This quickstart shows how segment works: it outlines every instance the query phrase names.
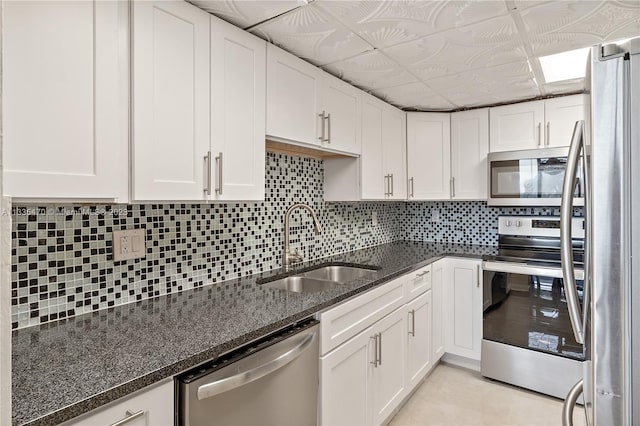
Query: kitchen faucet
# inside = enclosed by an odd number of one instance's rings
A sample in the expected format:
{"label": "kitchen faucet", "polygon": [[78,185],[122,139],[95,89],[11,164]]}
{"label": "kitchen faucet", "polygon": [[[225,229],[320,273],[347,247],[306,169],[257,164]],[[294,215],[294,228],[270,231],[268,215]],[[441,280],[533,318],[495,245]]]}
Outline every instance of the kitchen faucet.
{"label": "kitchen faucet", "polygon": [[297,203],[288,208],[285,214],[284,221],[284,246],[282,264],[282,268],[285,270],[289,270],[293,264],[302,263],[304,259],[298,254],[297,250],[295,253],[290,253],[290,232],[289,225],[290,217],[293,211],[299,208],[306,209],[311,215],[313,219],[316,234],[320,234],[322,232],[322,228],[314,210],[309,205],[302,203]]}

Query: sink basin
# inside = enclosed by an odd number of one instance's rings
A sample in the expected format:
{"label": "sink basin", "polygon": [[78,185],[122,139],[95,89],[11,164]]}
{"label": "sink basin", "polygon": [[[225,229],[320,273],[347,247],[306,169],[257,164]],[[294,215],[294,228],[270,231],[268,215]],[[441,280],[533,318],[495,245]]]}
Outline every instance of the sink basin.
{"label": "sink basin", "polygon": [[376,271],[374,270],[364,268],[345,266],[326,266],[299,274],[305,277],[331,281],[339,283],[346,283],[361,278],[372,277],[376,275]]}
{"label": "sink basin", "polygon": [[276,288],[299,293],[318,292],[334,288],[340,284],[330,280],[319,279],[311,277],[297,275],[287,277],[274,281],[262,284],[266,287]]}

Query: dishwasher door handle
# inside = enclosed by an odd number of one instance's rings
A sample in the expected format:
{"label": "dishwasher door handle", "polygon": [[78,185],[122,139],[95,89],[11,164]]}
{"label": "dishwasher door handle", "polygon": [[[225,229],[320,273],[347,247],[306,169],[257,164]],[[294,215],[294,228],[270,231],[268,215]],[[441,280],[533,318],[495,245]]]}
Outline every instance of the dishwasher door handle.
{"label": "dishwasher door handle", "polygon": [[197,392],[197,397],[199,401],[231,390],[247,384],[266,376],[278,370],[297,358],[313,343],[316,333],[311,333],[292,339],[291,344],[267,361],[256,367],[248,369],[216,381],[199,386]]}

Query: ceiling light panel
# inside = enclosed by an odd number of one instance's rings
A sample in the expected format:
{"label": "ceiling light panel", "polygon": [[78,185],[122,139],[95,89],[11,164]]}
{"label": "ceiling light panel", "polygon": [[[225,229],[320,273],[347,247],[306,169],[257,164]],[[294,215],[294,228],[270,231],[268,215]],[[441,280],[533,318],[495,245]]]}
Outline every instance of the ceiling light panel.
{"label": "ceiling light panel", "polygon": [[188,0],[193,4],[204,10],[217,16],[233,24],[242,28],[247,28],[256,24],[274,17],[305,4],[305,3],[299,0],[244,0],[240,1],[222,0]]}
{"label": "ceiling light panel", "polygon": [[396,0],[374,1],[352,1],[316,0],[317,4],[328,11],[339,19],[349,27],[376,47],[387,47],[451,28],[462,26],[507,13],[507,9],[502,1],[448,1],[444,0],[436,1],[402,1]]}
{"label": "ceiling light panel", "polygon": [[324,67],[325,70],[359,87],[369,90],[377,89],[405,84],[418,81],[417,79],[400,67],[394,62],[378,51],[370,51],[349,59],[332,64]]}
{"label": "ceiling light panel", "polygon": [[583,48],[541,57],[539,59],[544,75],[546,83],[551,83],[568,80],[583,79],[586,73],[587,59],[589,48]]}
{"label": "ceiling light panel", "polygon": [[356,35],[335,21],[313,3],[297,9],[254,28],[250,31],[282,47],[286,50],[316,65],[321,65],[338,61],[372,49],[372,47]]}

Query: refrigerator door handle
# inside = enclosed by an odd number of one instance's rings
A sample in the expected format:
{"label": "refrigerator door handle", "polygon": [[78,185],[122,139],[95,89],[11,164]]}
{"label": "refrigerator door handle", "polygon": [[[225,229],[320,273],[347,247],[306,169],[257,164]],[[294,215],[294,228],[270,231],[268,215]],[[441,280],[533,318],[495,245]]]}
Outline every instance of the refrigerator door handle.
{"label": "refrigerator door handle", "polygon": [[580,153],[584,146],[584,142],[583,131],[584,121],[577,121],[575,125],[572,139],[567,160],[567,165],[564,178],[561,205],[560,235],[561,237],[561,263],[563,274],[563,281],[569,314],[576,342],[584,344],[583,321],[582,314],[578,298],[573,260],[572,241],[572,218],[574,190],[576,181],[576,174],[580,159]]}
{"label": "refrigerator door handle", "polygon": [[567,396],[563,405],[562,416],[562,426],[573,426],[573,411],[576,405],[577,401],[579,397],[583,392],[583,380],[580,380],[571,388]]}

